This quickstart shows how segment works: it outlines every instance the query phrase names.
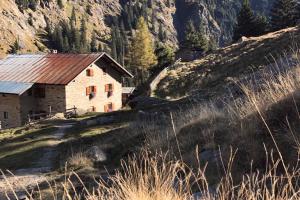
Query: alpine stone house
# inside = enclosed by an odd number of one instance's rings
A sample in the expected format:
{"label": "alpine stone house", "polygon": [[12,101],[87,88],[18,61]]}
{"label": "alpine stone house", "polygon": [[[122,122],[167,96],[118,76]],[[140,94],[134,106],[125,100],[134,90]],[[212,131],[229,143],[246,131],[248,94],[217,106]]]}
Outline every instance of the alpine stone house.
{"label": "alpine stone house", "polygon": [[64,113],[68,110],[74,108],[78,113],[97,112],[108,112],[120,109],[122,106],[122,77],[133,77],[130,73],[113,59],[105,53],[98,54],[54,54],[32,55],[10,55],[0,61],[0,118],[1,128],[8,128],[20,126],[26,123],[30,116],[42,114],[51,114]]}

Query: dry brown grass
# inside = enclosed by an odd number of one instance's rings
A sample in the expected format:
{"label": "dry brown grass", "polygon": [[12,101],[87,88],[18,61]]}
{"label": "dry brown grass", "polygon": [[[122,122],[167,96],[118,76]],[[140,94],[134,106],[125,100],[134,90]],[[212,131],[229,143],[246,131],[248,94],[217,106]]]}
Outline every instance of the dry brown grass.
{"label": "dry brown grass", "polygon": [[91,167],[93,166],[93,162],[92,161],[86,154],[82,152],[78,152],[78,153],[72,155],[68,158],[67,163],[68,166],[78,168]]}
{"label": "dry brown grass", "polygon": [[[53,189],[53,195],[49,197],[55,199],[77,200],[81,199],[98,200],[191,200],[196,192],[204,200],[236,200],[240,199],[259,200],[281,200],[286,199],[295,200],[300,199],[300,190],[299,186],[300,170],[299,160],[300,145],[299,141],[300,121],[299,107],[300,101],[299,89],[300,85],[299,74],[300,64],[296,67],[276,74],[266,74],[259,82],[251,81],[239,84],[244,95],[221,106],[212,103],[193,105],[189,109],[163,115],[155,115],[140,121],[131,126],[131,130],[145,135],[145,142],[147,149],[130,157],[122,163],[122,167],[113,174],[109,176],[107,180],[98,181],[96,187],[88,187],[75,172],[68,175],[63,183],[58,183],[62,188],[59,194]],[[220,156],[215,162],[202,163],[201,152],[209,149],[218,151]],[[88,162],[84,155],[78,154],[69,159],[69,164],[76,166],[84,165]],[[33,199],[41,199],[37,189],[36,195],[29,198]],[[216,167],[218,171],[209,172],[211,167]],[[215,176],[213,183],[210,176]]]}

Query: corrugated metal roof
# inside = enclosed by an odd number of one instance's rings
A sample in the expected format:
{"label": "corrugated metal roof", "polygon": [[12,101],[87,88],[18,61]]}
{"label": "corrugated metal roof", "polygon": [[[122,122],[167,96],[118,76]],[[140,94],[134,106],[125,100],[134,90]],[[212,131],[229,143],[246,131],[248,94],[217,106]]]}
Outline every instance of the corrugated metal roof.
{"label": "corrugated metal roof", "polygon": [[33,83],[50,84],[61,84],[66,85],[71,81],[80,73],[86,68],[93,63],[104,56],[109,59],[113,63],[117,70],[126,75],[132,77],[132,75],[120,65],[105,53],[99,53],[97,54],[55,54],[33,55],[10,55],[4,59],[0,61],[0,81],[27,82]]}
{"label": "corrugated metal roof", "polygon": [[33,86],[33,83],[26,83],[14,82],[4,81],[0,81],[0,93],[13,94],[21,95]]}

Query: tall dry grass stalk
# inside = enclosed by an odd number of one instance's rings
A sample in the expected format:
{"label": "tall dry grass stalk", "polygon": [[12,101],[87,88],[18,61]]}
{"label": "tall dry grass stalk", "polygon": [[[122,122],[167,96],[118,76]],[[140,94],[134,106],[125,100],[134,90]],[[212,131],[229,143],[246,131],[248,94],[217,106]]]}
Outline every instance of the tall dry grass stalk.
{"label": "tall dry grass stalk", "polygon": [[[285,199],[296,200],[300,199],[300,170],[299,159],[291,165],[282,152],[274,134],[273,129],[269,123],[269,114],[272,118],[276,113],[269,113],[271,108],[279,102],[285,99],[292,98],[294,109],[299,115],[296,96],[299,89],[299,71],[300,67],[298,61],[298,66],[272,74],[265,73],[261,79],[239,84],[244,94],[242,99],[227,103],[221,108],[212,103],[204,105],[192,105],[192,108],[173,113],[169,116],[158,116],[135,123],[131,128],[146,136],[146,145],[149,150],[133,156],[122,162],[121,168],[114,174],[109,176],[107,180],[98,181],[96,187],[88,188],[76,173],[66,174],[65,179],[60,185],[60,190],[50,185],[52,193],[47,199],[78,200],[82,199],[95,200],[192,200],[196,199],[211,200],[237,200],[241,199],[254,200],[281,200]],[[227,143],[222,143],[223,147],[219,147],[220,155],[220,167],[223,172],[220,180],[212,185],[209,184],[209,177],[206,176],[207,164],[202,165],[199,158],[198,145],[194,156],[199,166],[190,168],[190,163],[185,163],[180,149],[188,147],[194,142],[199,142],[203,137],[214,138],[216,133],[222,136],[225,132],[229,134],[230,141],[223,137],[217,139],[227,141]],[[277,152],[273,152],[263,144],[264,153],[265,159],[264,168],[253,168],[253,162],[242,163],[252,170],[238,174],[234,167],[238,153],[241,149],[231,151],[225,160],[222,156],[225,150],[236,142],[241,142],[240,148],[246,145],[251,135],[256,135],[257,128],[265,129]],[[297,133],[293,128],[289,120],[282,118],[282,122],[288,125],[289,132],[295,143],[293,148],[299,153],[300,149]],[[37,186],[34,195],[27,191],[30,200],[43,199],[42,191]],[[85,163],[83,156],[79,155],[73,158],[74,165]],[[179,149],[180,159],[175,159],[172,148]],[[292,124],[300,123],[299,118],[293,120]],[[15,191],[10,187],[13,196],[18,197]],[[185,141],[188,136],[192,138],[190,142]],[[243,131],[243,137],[236,137]],[[256,151],[258,146],[253,146],[252,150]],[[189,127],[196,130],[190,132]],[[242,179],[235,179],[240,175]],[[245,139],[245,144],[240,141]],[[157,153],[160,149],[163,153]],[[258,126],[262,124],[264,127]]]}

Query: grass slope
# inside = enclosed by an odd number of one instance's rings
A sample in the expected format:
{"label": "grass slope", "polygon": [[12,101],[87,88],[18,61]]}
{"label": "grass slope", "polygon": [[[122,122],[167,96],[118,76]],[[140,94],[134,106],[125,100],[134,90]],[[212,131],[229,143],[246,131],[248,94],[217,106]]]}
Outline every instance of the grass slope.
{"label": "grass slope", "polygon": [[185,63],[182,63],[175,69],[170,70],[167,76],[160,82],[156,91],[154,91],[157,97],[176,99],[184,97],[193,94],[198,94],[205,99],[222,94],[227,91],[226,88],[233,80],[238,80],[260,69],[264,66],[274,62],[274,58],[282,56],[284,52],[289,52],[293,46],[295,48],[300,39],[300,32],[298,28],[289,28],[258,37],[248,38],[244,41],[224,48],[219,49],[204,57],[194,61]]}

